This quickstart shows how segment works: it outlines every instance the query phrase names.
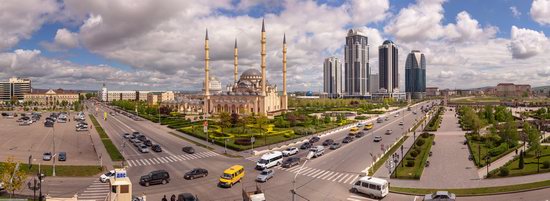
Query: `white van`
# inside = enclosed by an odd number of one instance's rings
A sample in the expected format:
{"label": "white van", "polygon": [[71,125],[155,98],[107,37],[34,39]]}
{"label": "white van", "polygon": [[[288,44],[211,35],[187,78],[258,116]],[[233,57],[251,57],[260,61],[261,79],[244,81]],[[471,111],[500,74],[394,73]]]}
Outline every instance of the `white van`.
{"label": "white van", "polygon": [[261,170],[282,164],[283,160],[283,155],[281,151],[274,151],[263,155],[259,160],[257,163],[256,168],[256,169]]}
{"label": "white van", "polygon": [[359,192],[368,195],[369,197],[380,198],[380,199],[386,196],[389,192],[389,182],[386,180],[378,178],[368,176],[364,176],[364,177],[359,178],[354,184],[351,189],[352,192],[355,193]]}
{"label": "white van", "polygon": [[314,153],[313,157],[316,158],[324,154],[324,150],[325,150],[324,146],[320,145],[317,146],[310,149],[311,150],[309,151]]}

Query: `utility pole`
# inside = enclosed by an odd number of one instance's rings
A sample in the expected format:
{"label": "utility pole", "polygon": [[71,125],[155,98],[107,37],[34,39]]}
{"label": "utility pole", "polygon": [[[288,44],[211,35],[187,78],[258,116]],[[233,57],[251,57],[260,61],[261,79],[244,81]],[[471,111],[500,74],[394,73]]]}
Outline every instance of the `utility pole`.
{"label": "utility pole", "polygon": [[53,141],[53,154],[52,152],[53,156],[52,158],[53,162],[53,167],[52,176],[54,176],[55,178],[56,174],[55,167],[55,163],[56,159],[55,158],[56,154],[55,149],[55,127],[53,124],[52,128],[53,138],[52,137]]}

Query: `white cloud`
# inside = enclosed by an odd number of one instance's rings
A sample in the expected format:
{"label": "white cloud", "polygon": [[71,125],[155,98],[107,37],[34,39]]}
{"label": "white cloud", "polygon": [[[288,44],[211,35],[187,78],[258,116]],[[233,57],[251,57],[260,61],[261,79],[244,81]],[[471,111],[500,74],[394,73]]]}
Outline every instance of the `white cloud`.
{"label": "white cloud", "polygon": [[29,39],[33,32],[37,31],[51,16],[51,15],[59,10],[57,2],[54,0],[27,0],[23,1],[17,0],[2,0],[0,7],[0,50],[11,48],[23,39]]}
{"label": "white cloud", "polygon": [[550,76],[550,66],[549,66],[545,68],[543,68],[537,71],[537,75],[544,78],[547,78],[547,81],[548,82],[550,82],[550,79],[549,80]]}
{"label": "white cloud", "polygon": [[461,11],[463,12],[458,13],[456,19],[457,24],[448,24],[445,28],[445,34],[443,37],[448,40],[452,41],[465,42],[469,42],[473,40],[485,40],[494,37],[497,31],[496,27],[489,26],[484,29],[480,27],[480,26],[477,20],[471,18],[471,16],[465,11]]}
{"label": "white cloud", "polygon": [[75,48],[79,46],[79,43],[78,34],[70,31],[70,30],[64,28],[62,29],[58,29],[54,38],[54,39],[53,43],[45,42],[41,43],[42,46],[51,51],[58,51]]}
{"label": "white cloud", "polygon": [[550,25],[550,0],[534,0],[531,5],[530,12],[532,18],[537,22],[542,25]]}
{"label": "white cloud", "polygon": [[512,6],[510,7],[509,7],[512,13],[512,14],[515,18],[519,18],[520,17],[522,13],[516,8],[518,7]]}
{"label": "white cloud", "polygon": [[519,28],[515,26],[512,26],[511,31],[511,37],[510,48],[513,58],[520,59],[525,59],[533,57],[537,55],[548,49],[549,42],[545,35],[542,31],[540,32],[524,28]]}
{"label": "white cloud", "polygon": [[367,24],[384,20],[390,13],[387,12],[390,6],[389,0],[351,0],[349,7],[349,11],[351,14],[353,24],[359,26],[367,25]]}

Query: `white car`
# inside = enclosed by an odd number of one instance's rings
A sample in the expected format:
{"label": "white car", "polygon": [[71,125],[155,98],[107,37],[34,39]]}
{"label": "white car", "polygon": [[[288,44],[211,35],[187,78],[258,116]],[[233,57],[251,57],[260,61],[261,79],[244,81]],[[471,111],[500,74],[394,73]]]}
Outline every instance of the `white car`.
{"label": "white car", "polygon": [[283,151],[282,152],[283,156],[289,156],[297,154],[299,151],[299,149],[295,147],[290,147],[288,148]]}
{"label": "white car", "polygon": [[115,175],[115,171],[113,170],[110,171],[106,173],[101,175],[99,179],[100,181],[104,183],[108,181],[111,178],[109,177],[113,177]]}
{"label": "white car", "polygon": [[399,117],[399,113],[397,113],[393,116],[395,117]]}

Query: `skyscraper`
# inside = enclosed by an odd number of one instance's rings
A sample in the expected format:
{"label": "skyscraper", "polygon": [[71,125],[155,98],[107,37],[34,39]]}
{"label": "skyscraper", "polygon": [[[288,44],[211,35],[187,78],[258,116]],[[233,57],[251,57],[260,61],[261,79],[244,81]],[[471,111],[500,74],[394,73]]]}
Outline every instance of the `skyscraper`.
{"label": "skyscraper", "polygon": [[330,57],[325,59],[323,67],[324,88],[324,92],[327,93],[329,97],[333,98],[337,98],[341,96],[342,94],[342,65],[341,60],[335,57]]}
{"label": "skyscraper", "polygon": [[379,88],[380,90],[379,83],[379,75],[377,74],[371,74],[369,78],[370,87],[369,85],[369,91],[371,94],[374,93],[378,92]]}
{"label": "skyscraper", "polygon": [[390,40],[386,40],[379,48],[379,88],[387,89],[387,93],[399,92],[399,87],[398,82],[399,84],[398,65],[398,50],[396,45]]}
{"label": "skyscraper", "polygon": [[345,76],[344,80],[345,84],[345,94],[349,96],[363,96],[368,95],[369,91],[369,86],[368,79],[370,75],[369,60],[369,52],[368,39],[366,35],[357,30],[349,29],[346,39],[345,52]]}
{"label": "skyscraper", "polygon": [[408,55],[406,60],[405,71],[405,83],[406,93],[410,94],[411,98],[416,99],[420,99],[424,97],[426,93],[426,62],[424,54],[417,50],[412,50]]}

